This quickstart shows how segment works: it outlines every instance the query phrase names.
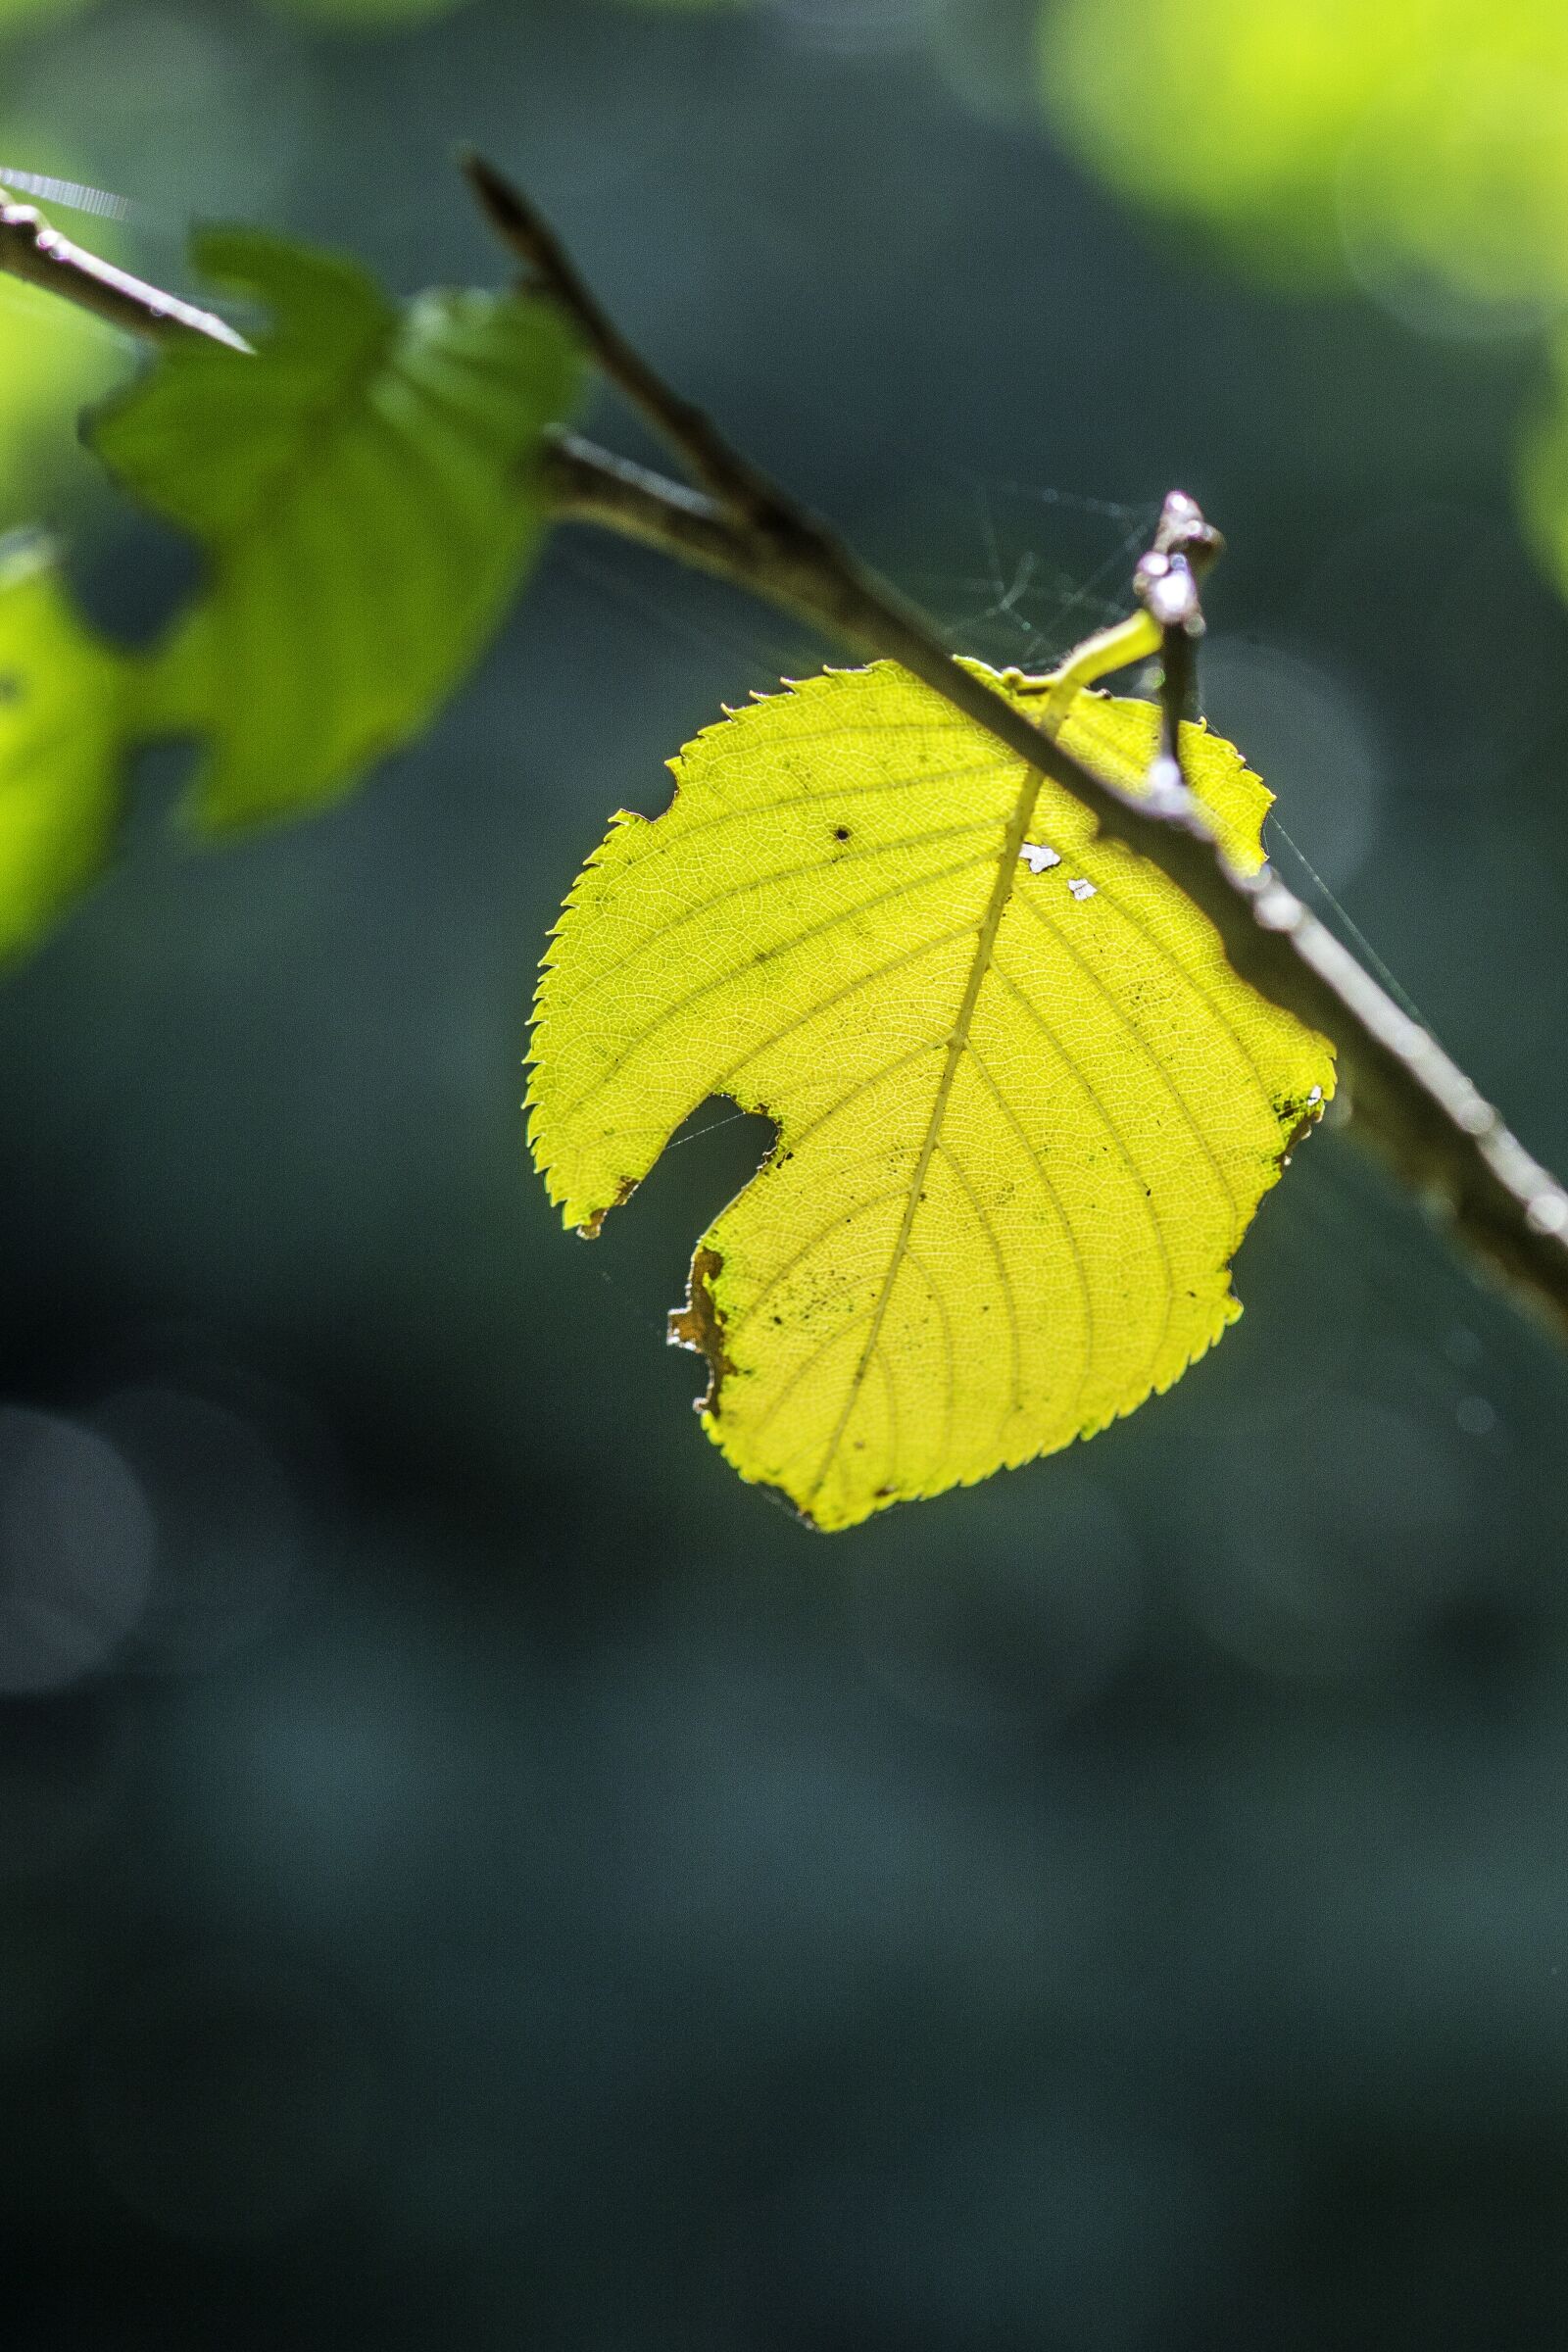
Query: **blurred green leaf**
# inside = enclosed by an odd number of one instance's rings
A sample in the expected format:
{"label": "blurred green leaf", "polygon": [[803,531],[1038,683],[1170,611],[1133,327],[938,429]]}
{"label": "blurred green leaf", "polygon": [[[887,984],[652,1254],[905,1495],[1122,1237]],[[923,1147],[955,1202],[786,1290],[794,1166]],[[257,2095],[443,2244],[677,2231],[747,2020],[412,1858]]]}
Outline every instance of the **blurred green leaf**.
{"label": "blurred green leaf", "polygon": [[[469,0],[265,0],[274,13],[329,28],[348,30],[389,29],[430,22],[455,14],[469,4]],[[626,4],[686,14],[716,6],[736,6],[740,0],[626,0]]]}
{"label": "blurred green leaf", "polygon": [[1470,338],[1557,330],[1553,404],[1523,435],[1516,476],[1522,524],[1548,577],[1568,597],[1568,350],[1559,323],[1568,314],[1568,13],[1559,0],[1497,0],[1484,11],[1458,0],[1044,0],[1039,22],[1044,99],[1062,135],[1099,173],[1134,200],[1207,228],[1243,266],[1293,289],[1351,279],[1407,326]]}
{"label": "blurred green leaf", "polygon": [[452,14],[467,4],[467,0],[268,0],[274,13],[332,27],[369,29],[418,24]]}
{"label": "blurred green leaf", "polygon": [[1467,332],[1533,323],[1568,300],[1568,18],[1559,0],[1500,0],[1481,11],[1462,0],[1044,0],[1040,63],[1047,107],[1068,139],[1098,172],[1136,199],[1194,219],[1218,231],[1245,260],[1287,281],[1317,281],[1347,270],[1398,313]]}
{"label": "blurred green leaf", "polygon": [[206,275],[261,296],[273,319],[255,359],[194,342],[167,346],[149,376],[96,418],[90,437],[108,466],[132,494],[193,535],[210,555],[209,584],[137,675],[134,720],[139,734],[196,733],[209,743],[194,794],[197,819],[213,829],[302,812],[341,794],[373,760],[417,732],[466,670],[535,555],[547,518],[527,475],[545,427],[572,408],[580,371],[568,333],[543,305],[514,294],[440,291],[396,309],[357,266],[252,231],[219,230],[198,237],[194,256]]}
{"label": "blurred green leaf", "polygon": [[55,19],[62,19],[81,13],[88,7],[95,4],[95,0],[0,0],[0,35],[34,27]]}
{"label": "blurred green leaf", "polygon": [[28,523],[81,462],[74,421],[84,405],[103,398],[124,374],[124,345],[111,328],[67,307],[45,293],[8,278],[0,280],[0,531]]}
{"label": "blurred green leaf", "polygon": [[1516,467],[1516,498],[1527,538],[1543,570],[1561,594],[1568,598],[1568,333],[1559,333],[1551,350],[1550,388],[1521,433]]}
{"label": "blurred green leaf", "polygon": [[123,743],[126,662],[85,630],[62,586],[55,550],[42,539],[0,544],[0,954],[9,956],[33,943],[55,915],[108,863],[120,812],[119,769]]}
{"label": "blurred green leaf", "polygon": [[[325,28],[351,31],[394,30],[435,21],[456,14],[470,4],[468,0],[262,0],[273,14]],[[0,37],[32,29],[84,13],[100,4],[98,0],[0,0]],[[736,6],[743,0],[629,0],[627,4],[685,13],[715,6]]]}

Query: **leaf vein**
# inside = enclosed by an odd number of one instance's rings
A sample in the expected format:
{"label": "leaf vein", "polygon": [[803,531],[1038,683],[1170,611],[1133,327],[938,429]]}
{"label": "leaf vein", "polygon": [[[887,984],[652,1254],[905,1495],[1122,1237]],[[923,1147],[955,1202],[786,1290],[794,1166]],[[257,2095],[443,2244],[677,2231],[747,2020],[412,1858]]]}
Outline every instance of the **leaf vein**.
{"label": "leaf vein", "polygon": [[1020,902],[1095,992],[1149,1067],[1178,1112],[1202,1154],[1225,1205],[1233,1229],[1240,1217],[1240,1206],[1231,1183],[1169,1070],[1132,1015],[1121,1006],[1093,966],[1032,899],[1024,894]]}
{"label": "leaf vein", "polygon": [[[747,972],[783,961],[851,919],[845,909],[831,914],[793,936],[740,961],[694,988],[669,1004],[632,1038],[625,1048],[603,1065],[586,1088],[558,1116],[566,1121],[611,1081],[628,1061],[665,1028],[706,998],[734,985]],[[986,864],[986,858],[973,858],[934,871],[914,885],[905,879],[858,906],[854,911],[862,914],[890,901],[960,876]],[[829,1004],[818,1001],[802,1019],[817,1018]],[[749,1052],[737,1068],[769,1049],[764,1045]],[[854,986],[864,986],[882,974],[861,975]],[[722,1091],[723,1080],[714,1080],[708,1091]],[[963,925],[956,936],[962,936],[969,926]],[[788,1026],[779,1036],[790,1034]]]}
{"label": "leaf vein", "polygon": [[1056,1053],[1113,1143],[1143,1206],[1165,1278],[1165,1307],[1160,1332],[1152,1356],[1156,1366],[1168,1335],[1175,1297],[1174,1271],[1160,1219],[1154,1207],[1151,1190],[1125,1139],[1070,1053],[1025,992],[997,960],[992,968]]}
{"label": "leaf vein", "polygon": [[[840,866],[863,863],[888,856],[905,854],[991,826],[993,820],[982,817],[879,844],[858,852],[838,852],[787,868],[751,874],[686,910],[626,951],[618,959],[595,972],[576,993],[552,1010],[558,1019],[574,1010],[593,990],[622,973],[637,957],[664,947],[676,932],[752,891],[764,892],[778,884],[799,881]],[[847,904],[834,919],[847,920],[884,903],[889,893]],[[898,888],[921,888],[922,877],[916,876]]]}

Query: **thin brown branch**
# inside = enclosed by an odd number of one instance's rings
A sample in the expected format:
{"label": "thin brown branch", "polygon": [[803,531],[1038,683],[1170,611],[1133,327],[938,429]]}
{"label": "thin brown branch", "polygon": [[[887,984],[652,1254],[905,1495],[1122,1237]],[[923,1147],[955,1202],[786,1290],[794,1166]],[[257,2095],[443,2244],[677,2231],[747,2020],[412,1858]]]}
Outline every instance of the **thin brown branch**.
{"label": "thin brown branch", "polygon": [[[597,354],[613,353],[608,370],[657,423],[707,496],[564,436],[546,457],[547,488],[559,516],[602,525],[662,548],[807,619],[858,652],[898,662],[1004,746],[1075,795],[1103,833],[1153,863],[1212,920],[1234,968],[1262,995],[1331,1040],[1353,1133],[1449,1231],[1470,1259],[1568,1341],[1568,1192],[1524,1149],[1471,1080],[1267,867],[1246,877],[1226,865],[1203,815],[1174,770],[1144,797],[1129,795],[1070,758],[1015,705],[955,660],[922,615],[858,563],[818,521],[728,449],[710,419],[670,394],[639,360],[627,367],[625,346],[551,241],[541,248],[538,217],[490,168],[469,167],[485,207]],[[1166,635],[1166,748],[1173,751],[1200,612],[1196,577],[1221,543],[1191,503],[1162,516],[1162,536],[1140,570],[1139,589]]]}
{"label": "thin brown branch", "polygon": [[461,157],[462,168],[478,204],[497,236],[522,266],[524,286],[553,300],[574,327],[602,372],[644,416],[697,480],[734,511],[760,520],[775,501],[772,486],[722,438],[706,415],[667,384],[616,326],[587,285],[554,228],[526,197],[475,152]]}
{"label": "thin brown branch", "polygon": [[0,270],[56,295],[111,324],[147,340],[166,341],[193,335],[246,354],[252,347],[220,318],[125,272],[61,235],[33,206],[18,203],[0,186]]}
{"label": "thin brown branch", "polygon": [[1223,536],[1207,522],[1196,501],[1182,491],[1172,491],[1165,500],[1152,546],[1140,561],[1134,578],[1134,592],[1161,632],[1160,728],[1159,748],[1148,781],[1150,795],[1157,804],[1185,791],[1180,730],[1194,704],[1197,647],[1205,629],[1200,595],[1200,578],[1223,551]]}
{"label": "thin brown branch", "polygon": [[[701,487],[693,489],[562,433],[544,453],[544,484],[556,514],[640,539],[788,610],[859,653],[900,662],[1007,750],[1074,794],[1105,834],[1157,866],[1213,921],[1235,969],[1263,995],[1333,1041],[1354,1130],[1428,1208],[1445,1217],[1466,1252],[1568,1338],[1568,1193],[1524,1151],[1472,1082],[1268,869],[1242,877],[1225,865],[1200,808],[1180,785],[1134,797],[1087,769],[983,678],[956,662],[920,613],[859,564],[832,533],[729,446],[704,413],[674,393],[608,319],[543,220],[489,167],[474,160],[466,169],[482,205],[537,289],[560,306],[605,372],[659,429]],[[135,334],[159,341],[193,335],[242,353],[251,347],[220,318],[119,270],[70,242],[0,189],[0,267]],[[1168,505],[1156,548],[1178,604],[1183,564],[1193,584],[1192,616],[1200,620],[1195,578],[1218,542],[1188,501],[1180,512]],[[1194,631],[1179,622],[1146,559],[1139,590],[1164,632],[1168,676],[1165,732],[1174,735]]]}
{"label": "thin brown branch", "polygon": [[728,512],[718,501],[564,429],[549,434],[541,462],[544,492],[554,512],[563,518],[599,523],[624,537],[638,539],[691,565],[736,580],[737,535]]}

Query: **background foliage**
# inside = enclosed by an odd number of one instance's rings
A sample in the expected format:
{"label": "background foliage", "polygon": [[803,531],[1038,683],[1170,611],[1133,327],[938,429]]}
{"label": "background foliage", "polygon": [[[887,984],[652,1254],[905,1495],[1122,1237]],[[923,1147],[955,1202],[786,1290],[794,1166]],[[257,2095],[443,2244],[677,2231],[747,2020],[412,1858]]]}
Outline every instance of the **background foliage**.
{"label": "background foliage", "polygon": [[1552,0],[1512,0],[1479,11],[1458,0],[1396,0],[1373,17],[1344,0],[1045,0],[1039,27],[1046,106],[1077,150],[1130,195],[1210,231],[1249,269],[1283,287],[1325,287],[1348,280],[1416,332],[1483,341],[1547,334],[1555,347],[1549,398],[1534,402],[1520,451],[1519,491],[1523,520],[1551,577],[1568,585],[1568,497],[1564,490],[1563,315],[1568,303],[1568,19]]}
{"label": "background foliage", "polygon": [[[8,1290],[0,1436],[0,2022],[10,2324],[21,2344],[472,2346],[1051,2348],[1552,2344],[1560,2322],[1568,2145],[1561,1829],[1568,1765],[1560,1371],[1325,1134],[1270,1199],[1237,1264],[1246,1319],[1176,1392],[1083,1451],[821,1545],[738,1485],[690,1426],[695,1365],[661,1344],[690,1240],[755,1163],[759,1132],[710,1110],[593,1251],[566,1244],[521,1162],[517,1058],[533,961],[563,891],[613,807],[659,808],[666,753],[743,694],[820,659],[773,619],[614,545],[562,539],[465,695],[364,792],[314,822],[195,854],[169,827],[187,762],[143,760],[121,864],[0,997]],[[1180,479],[1231,534],[1209,600],[1208,706],[1269,777],[1291,835],[1530,1143],[1562,1165],[1565,614],[1525,552],[1512,506],[1515,420],[1547,393],[1540,334],[1433,334],[1340,271],[1280,290],[1053,143],[1033,6],[802,0],[708,14],[486,0],[374,38],[220,0],[115,0],[16,27],[6,50],[0,161],[95,179],[136,200],[125,258],[173,278],[189,215],[249,218],[362,256],[398,291],[503,277],[449,175],[460,137],[525,175],[664,366],[992,660],[1045,659],[1118,600],[1160,493]],[[0,292],[0,472],[8,517],[69,526],[73,592],[111,639],[153,644],[196,578],[184,542],[131,514],[17,382],[43,367],[26,296]],[[124,370],[118,346],[72,320],[73,399]]]}

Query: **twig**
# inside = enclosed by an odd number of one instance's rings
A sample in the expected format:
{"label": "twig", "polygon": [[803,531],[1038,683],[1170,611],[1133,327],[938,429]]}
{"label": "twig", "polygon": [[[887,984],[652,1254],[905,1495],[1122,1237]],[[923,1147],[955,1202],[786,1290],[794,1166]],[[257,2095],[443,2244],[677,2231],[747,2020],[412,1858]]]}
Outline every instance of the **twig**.
{"label": "twig", "polygon": [[1568,1192],[1522,1148],[1471,1080],[1266,866],[1249,877],[1231,870],[1180,774],[1178,731],[1201,621],[1197,577],[1222,545],[1194,503],[1175,494],[1137,583],[1165,653],[1161,756],[1146,796],[1128,794],[1068,756],[1013,703],[956,662],[919,612],[860,564],[820,522],[732,450],[705,414],[671,392],[609,321],[534,207],[492,169],[471,159],[466,168],[487,216],[527,269],[527,283],[556,302],[612,380],[642,410],[701,487],[698,492],[563,434],[546,455],[546,486],[558,516],[608,526],[728,578],[871,657],[895,660],[1004,746],[1075,795],[1106,835],[1154,863],[1214,922],[1233,967],[1264,996],[1332,1041],[1352,1128],[1477,1262],[1568,1340]]}
{"label": "twig", "polygon": [[1200,580],[1225,548],[1222,535],[1205,520],[1195,499],[1175,490],[1166,497],[1152,546],[1141,560],[1134,575],[1134,594],[1159,631],[1162,657],[1160,699],[1161,719],[1159,748],[1148,781],[1150,798],[1175,811],[1186,789],[1181,751],[1181,728],[1194,699],[1197,646],[1205,629],[1200,595]]}
{"label": "twig", "polygon": [[111,265],[61,235],[33,206],[17,203],[0,185],[0,270],[68,300],[117,327],[147,339],[160,341],[196,335],[243,354],[252,347],[219,317],[167,293]]}
{"label": "twig", "polygon": [[589,289],[551,224],[514,187],[480,156],[470,151],[461,157],[461,167],[491,227],[523,267],[523,285],[555,302],[570,321],[604,374],[639,410],[688,470],[734,514],[744,514],[760,524],[781,504],[771,484],[720,436],[705,413],[676,393],[622,334]]}
{"label": "twig", "polygon": [[[1212,920],[1235,969],[1264,996],[1333,1041],[1353,1129],[1429,1209],[1446,1220],[1464,1250],[1568,1340],[1568,1192],[1525,1152],[1473,1083],[1270,870],[1244,877],[1225,865],[1200,808],[1180,781],[1177,730],[1190,677],[1198,574],[1220,543],[1191,500],[1167,504],[1159,538],[1138,575],[1145,612],[1083,648],[1094,673],[1164,646],[1162,752],[1173,762],[1141,797],[1097,776],[1051,738],[1065,699],[1041,682],[1041,724],[952,657],[921,614],[858,562],[819,521],[733,450],[705,414],[669,389],[607,318],[538,212],[489,166],[472,158],[466,170],[487,215],[524,266],[527,285],[561,308],[607,375],[654,424],[700,487],[689,487],[563,432],[545,450],[543,483],[557,517],[608,527],[728,579],[868,656],[896,661],[1017,757],[1071,792],[1107,836],[1153,863]],[[196,335],[242,352],[250,348],[222,320],[108,267],[49,229],[31,209],[5,202],[0,189],[0,266],[145,338]],[[1194,593],[1185,621],[1184,571]]]}

